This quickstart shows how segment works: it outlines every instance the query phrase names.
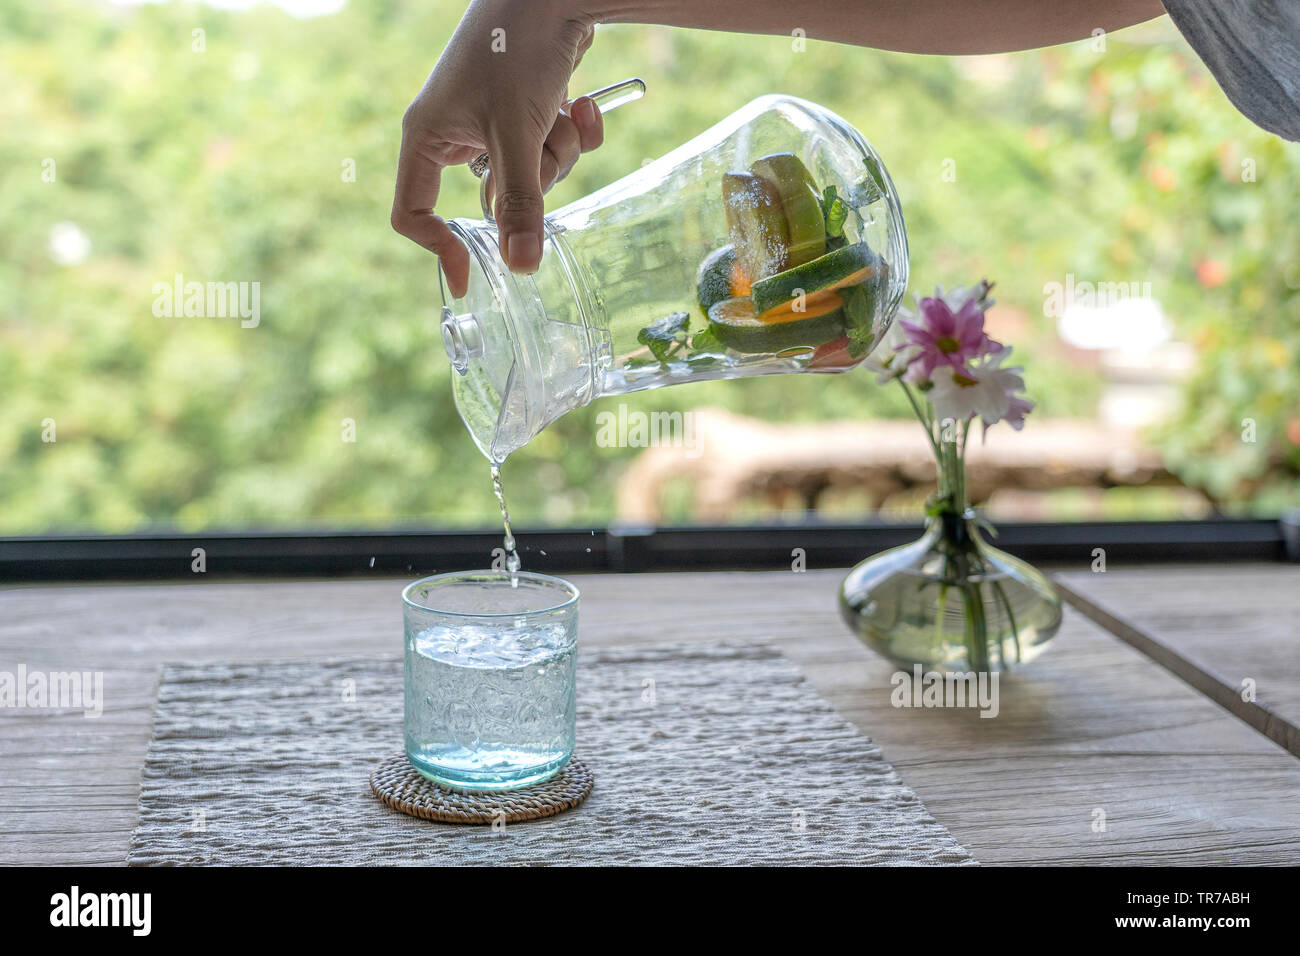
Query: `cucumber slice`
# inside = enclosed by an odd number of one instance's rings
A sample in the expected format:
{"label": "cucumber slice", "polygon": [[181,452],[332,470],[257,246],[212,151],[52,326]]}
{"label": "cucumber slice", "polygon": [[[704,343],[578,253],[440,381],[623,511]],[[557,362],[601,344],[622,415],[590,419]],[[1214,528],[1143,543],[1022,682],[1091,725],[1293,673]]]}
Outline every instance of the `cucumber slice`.
{"label": "cucumber slice", "polygon": [[746,172],[733,172],[724,173],[722,184],[725,214],[730,240],[743,271],[752,279],[774,274],[787,267],[788,233],[784,213],[775,187],[762,177]]}
{"label": "cucumber slice", "polygon": [[875,277],[884,263],[865,242],[858,242],[835,250],[809,262],[754,282],[751,291],[756,310],[761,313],[787,305],[800,295],[811,296],[815,293],[833,290],[861,283]]}
{"label": "cucumber slice", "polygon": [[751,164],[750,172],[764,179],[775,188],[784,215],[788,237],[788,251],[785,264],[787,268],[798,266],[818,258],[826,252],[826,223],[815,182],[803,162],[792,153],[782,152],[760,157]]}
{"label": "cucumber slice", "polygon": [[778,312],[761,319],[755,312],[753,300],[749,297],[731,298],[714,304],[709,311],[709,328],[722,343],[735,352],[747,354],[774,353],[804,347],[812,349],[845,335],[845,323],[841,300],[836,296],[830,296],[803,312]]}
{"label": "cucumber slice", "polygon": [[734,273],[738,269],[734,248],[730,245],[725,245],[715,250],[702,262],[697,274],[697,295],[699,303],[706,316],[710,307],[720,301],[742,294],[733,284]]}

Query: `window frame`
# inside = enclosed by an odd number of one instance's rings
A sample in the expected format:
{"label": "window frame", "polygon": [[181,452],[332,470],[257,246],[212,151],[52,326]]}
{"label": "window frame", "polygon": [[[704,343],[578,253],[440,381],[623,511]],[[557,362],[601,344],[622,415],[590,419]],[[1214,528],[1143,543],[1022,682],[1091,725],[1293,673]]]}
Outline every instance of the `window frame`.
{"label": "window frame", "polygon": [[[413,575],[488,566],[501,541],[500,530],[391,530],[387,531],[209,532],[0,538],[0,583],[41,581],[205,579],[242,576],[283,577],[381,574]],[[877,552],[917,539],[923,527],[917,523],[870,522],[853,524],[805,522],[743,526],[650,527],[619,525],[594,529],[522,529],[516,532],[528,568],[554,573],[647,572],[686,570],[791,570],[796,549],[803,549],[807,569],[848,567]],[[1090,567],[1100,547],[1108,565],[1131,563],[1300,560],[1300,516],[1289,514],[1277,519],[1221,518],[1197,520],[1110,522],[1007,522],[997,525],[996,546],[1030,562]],[[193,570],[195,548],[203,548],[204,573]]]}

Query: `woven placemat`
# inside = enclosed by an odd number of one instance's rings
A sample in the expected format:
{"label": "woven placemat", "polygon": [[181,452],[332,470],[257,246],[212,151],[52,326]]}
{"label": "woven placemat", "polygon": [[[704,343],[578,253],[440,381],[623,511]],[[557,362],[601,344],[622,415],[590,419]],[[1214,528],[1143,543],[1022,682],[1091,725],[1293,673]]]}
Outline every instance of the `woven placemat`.
{"label": "woven placemat", "polygon": [[505,792],[464,792],[444,788],[420,774],[410,763],[404,752],[397,752],[386,759],[370,773],[370,789],[382,802],[396,810],[427,820],[467,824],[504,824],[550,817],[578,806],[591,791],[595,779],[588,766],[575,756],[554,778],[536,785]]}
{"label": "woven placemat", "polygon": [[370,790],[369,775],[403,740],[403,666],[400,657],[166,665],[163,670],[149,751],[141,777],[139,816],[127,859],[133,865],[812,865],[962,865],[974,862],[883,758],[878,747],[844,720],[776,649],[762,644],[688,644],[579,650],[576,735],[581,758],[600,780],[579,809],[554,816],[494,826],[438,826],[383,805]]}

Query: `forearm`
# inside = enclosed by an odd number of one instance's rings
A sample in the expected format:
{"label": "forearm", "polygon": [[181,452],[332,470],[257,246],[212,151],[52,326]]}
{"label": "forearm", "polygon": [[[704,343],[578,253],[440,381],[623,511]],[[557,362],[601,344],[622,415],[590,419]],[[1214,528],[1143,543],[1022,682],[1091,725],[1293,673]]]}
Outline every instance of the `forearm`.
{"label": "forearm", "polygon": [[1111,32],[1164,14],[1160,0],[1074,0],[1062,3],[1051,0],[568,0],[576,15],[598,23],[640,23],[770,35],[791,35],[796,28],[813,38],[882,49],[925,54],[981,54],[1033,48],[1082,39],[1099,29]]}

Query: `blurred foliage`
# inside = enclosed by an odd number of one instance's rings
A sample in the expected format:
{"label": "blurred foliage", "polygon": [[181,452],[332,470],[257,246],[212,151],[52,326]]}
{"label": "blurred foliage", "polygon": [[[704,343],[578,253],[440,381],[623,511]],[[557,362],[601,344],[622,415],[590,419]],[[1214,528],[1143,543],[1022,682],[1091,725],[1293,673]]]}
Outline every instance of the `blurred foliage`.
{"label": "blurred foliage", "polygon": [[[0,9],[0,392],[0,534],[51,530],[486,523],[496,515],[485,466],[456,417],[435,320],[440,303],[434,259],[387,227],[400,117],[464,8],[458,0],[352,0],[340,14],[302,21],[265,5],[237,13],[181,2],[122,8],[81,0],[22,1]],[[1095,373],[1062,347],[1043,311],[1044,283],[1065,277],[1147,282],[1202,358],[1180,419],[1160,436],[1172,467],[1231,506],[1268,510],[1293,501],[1300,458],[1300,241],[1293,209],[1300,153],[1239,117],[1167,23],[1110,37],[1103,53],[1088,43],[1012,56],[963,59],[900,56],[811,41],[798,53],[790,40],[634,27],[602,28],[573,83],[574,94],[635,73],[648,80],[648,97],[609,120],[606,143],[548,197],[557,208],[662,154],[760,94],[779,90],[824,103],[871,138],[892,172],[908,219],[915,289],[991,276],[1041,415],[1093,415],[1100,388]],[[520,523],[605,524],[619,468],[637,450],[596,447],[595,405],[566,416],[505,465],[506,480]],[[907,415],[901,396],[864,373],[711,383],[632,397],[633,406],[672,410],[710,404],[782,421]],[[261,283],[261,325],[245,330],[236,318],[156,318],[153,287],[180,272],[187,280]],[[455,169],[444,177],[441,213],[477,216],[475,180]],[[65,266],[50,251],[58,223],[74,223],[92,244],[84,261]],[[1241,441],[1242,419],[1256,422],[1256,442]],[[344,419],[355,421],[356,442],[342,441]]]}

